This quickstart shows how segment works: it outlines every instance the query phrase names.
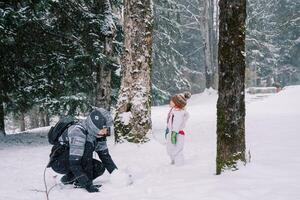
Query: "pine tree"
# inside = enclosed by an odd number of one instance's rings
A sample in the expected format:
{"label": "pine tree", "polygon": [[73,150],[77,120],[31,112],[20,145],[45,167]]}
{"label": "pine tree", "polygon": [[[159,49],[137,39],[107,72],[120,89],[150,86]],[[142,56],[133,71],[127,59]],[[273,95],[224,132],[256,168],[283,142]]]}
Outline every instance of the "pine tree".
{"label": "pine tree", "polygon": [[[113,15],[108,1],[58,1],[42,1],[16,1],[4,3],[0,2],[0,29],[1,71],[0,102],[4,110],[0,114],[0,124],[4,124],[4,113],[13,113],[17,117],[26,114],[33,106],[37,108],[37,115],[43,115],[45,123],[49,122],[49,115],[61,115],[65,114],[74,115],[88,110],[90,105],[96,105],[96,94],[102,94],[102,90],[97,90],[97,84],[106,85],[106,94],[104,99],[109,106],[111,85],[117,88],[118,84],[109,82],[112,75],[114,81],[118,82],[118,77],[113,73],[119,65],[115,58],[120,54],[121,38],[117,42],[113,34],[114,22],[118,20]],[[99,66],[110,73],[96,76]]]}
{"label": "pine tree", "polygon": [[245,31],[246,9],[246,0],[220,0],[219,7],[220,5],[219,50],[219,86],[218,90],[219,96],[217,103],[217,146],[216,169],[216,173],[219,174],[226,168],[235,169],[237,168],[237,162],[240,161],[245,162],[245,107],[244,94],[245,64]]}
{"label": "pine tree", "polygon": [[249,16],[247,20],[247,37],[246,42],[247,66],[254,75],[252,78],[252,85],[265,86],[279,85],[283,86],[297,83],[300,79],[299,56],[295,56],[299,52],[300,46],[298,41],[299,35],[299,25],[300,23],[298,11],[300,7],[299,1],[274,0],[272,1],[260,0],[249,0],[247,12]]}
{"label": "pine tree", "polygon": [[115,133],[116,141],[120,141],[123,139],[136,143],[147,141],[146,134],[151,133],[151,78],[152,56],[152,41],[153,21],[152,0],[146,0],[141,2],[140,0],[125,0],[124,3],[124,55],[122,59],[122,80],[117,107],[115,123]]}
{"label": "pine tree", "polygon": [[187,64],[186,58],[184,56],[180,51],[179,46],[181,40],[183,40],[183,31],[181,27],[182,20],[180,14],[182,10],[178,5],[178,2],[170,0],[163,1],[159,0],[154,0],[154,19],[153,50],[153,60],[152,83],[152,88],[153,104],[156,105],[162,104],[167,102],[172,95],[180,91],[187,90],[191,87],[189,82],[183,74],[183,70]]}
{"label": "pine tree", "polygon": [[249,17],[247,19],[246,49],[246,55],[247,66],[251,72],[253,72],[255,76],[252,79],[252,84],[249,86],[261,86],[269,77],[273,76],[274,71],[277,65],[278,65],[279,49],[276,44],[276,38],[278,34],[277,23],[275,19],[276,2],[251,0],[248,3],[248,7],[247,12]]}
{"label": "pine tree", "polygon": [[31,74],[28,70],[28,59],[26,59],[27,52],[22,51],[24,46],[28,45],[27,41],[23,39],[27,37],[24,30],[31,28],[27,26],[29,20],[32,16],[30,11],[31,9],[28,3],[24,1],[22,4],[19,2],[10,2],[0,3],[0,53],[1,58],[0,59],[1,70],[0,81],[0,121],[0,131],[5,133],[4,118],[5,113],[12,111],[16,112],[16,115],[26,112],[33,102],[33,100],[28,90],[24,90],[24,83],[26,83]]}

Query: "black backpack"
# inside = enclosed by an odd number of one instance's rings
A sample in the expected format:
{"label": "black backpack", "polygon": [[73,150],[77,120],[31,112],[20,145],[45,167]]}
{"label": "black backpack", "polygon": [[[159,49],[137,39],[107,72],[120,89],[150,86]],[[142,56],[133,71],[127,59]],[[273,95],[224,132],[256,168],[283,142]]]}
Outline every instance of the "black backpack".
{"label": "black backpack", "polygon": [[67,116],[66,117],[62,117],[56,124],[55,126],[51,127],[48,133],[48,140],[50,144],[54,145],[58,144],[58,140],[61,135],[62,135],[64,131],[72,125],[76,123],[75,119],[73,117]]}

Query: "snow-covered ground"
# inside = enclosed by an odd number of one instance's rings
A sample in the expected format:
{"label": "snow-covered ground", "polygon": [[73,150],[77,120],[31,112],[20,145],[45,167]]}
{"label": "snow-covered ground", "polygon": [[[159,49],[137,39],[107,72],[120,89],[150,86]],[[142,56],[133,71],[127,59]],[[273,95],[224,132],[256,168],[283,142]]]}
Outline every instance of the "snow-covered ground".
{"label": "snow-covered ground", "polygon": [[[186,140],[184,153],[186,160],[185,165],[180,167],[171,165],[166,153],[164,142],[165,117],[168,111],[168,106],[154,107],[152,112],[153,122],[153,133],[150,137],[151,141],[143,145],[125,144],[114,145],[111,139],[109,143],[110,151],[113,158],[118,165],[120,169],[132,174],[134,184],[125,187],[115,185],[110,182],[110,177],[107,173],[94,182],[103,184],[101,192],[91,194],[82,189],[75,189],[71,186],[57,186],[50,194],[50,199],[61,200],[65,199],[80,200],[104,199],[111,200],[228,200],[300,200],[300,86],[291,86],[276,94],[260,95],[247,95],[246,135],[247,149],[251,154],[251,162],[234,172],[226,172],[219,176],[215,176],[216,130],[216,104],[217,96],[215,91],[209,91],[193,96],[189,103],[188,109],[191,115],[186,130]],[[44,193],[38,192],[44,189],[43,182],[43,171],[48,159],[50,145],[9,145],[0,143],[0,200],[37,200],[46,199]],[[57,175],[49,169],[46,176],[49,187],[58,182],[61,175]]]}

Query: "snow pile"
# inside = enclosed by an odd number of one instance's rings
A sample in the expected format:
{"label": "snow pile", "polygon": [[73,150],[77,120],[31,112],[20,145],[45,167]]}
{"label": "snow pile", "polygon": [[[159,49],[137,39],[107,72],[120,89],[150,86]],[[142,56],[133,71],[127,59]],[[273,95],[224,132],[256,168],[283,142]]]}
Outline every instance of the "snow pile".
{"label": "snow pile", "polygon": [[[227,172],[219,176],[215,176],[216,132],[216,106],[217,96],[216,91],[207,91],[201,94],[195,95],[189,100],[190,119],[187,123],[184,154],[185,154],[185,165],[180,167],[171,165],[166,152],[164,136],[164,130],[166,126],[166,116],[169,110],[169,106],[152,107],[153,134],[149,136],[151,141],[141,145],[125,143],[114,145],[113,138],[109,139],[109,150],[118,167],[125,173],[115,179],[120,182],[128,180],[124,174],[130,174],[133,184],[125,187],[114,182],[114,177],[107,173],[95,180],[95,184],[103,184],[99,193],[90,194],[82,189],[75,189],[71,186],[64,186],[58,185],[50,194],[50,199],[58,199],[89,200],[93,199],[134,200],[221,200],[245,199],[250,200],[300,200],[300,155],[300,137],[299,133],[300,127],[300,86],[286,87],[282,92],[265,96],[246,94],[247,109],[246,120],[246,137],[247,149],[251,155],[251,162],[234,172]],[[0,175],[0,199],[19,200],[36,200],[45,199],[45,194],[39,191],[44,189],[42,177],[44,167],[47,163],[51,146],[27,146],[0,147],[0,155],[1,159],[0,166],[1,170]],[[59,183],[60,176],[48,169],[46,176],[49,186]]]}
{"label": "snow pile", "polygon": [[110,176],[110,181],[113,185],[113,186],[117,188],[120,187],[124,187],[132,184],[133,182],[131,178],[131,175],[130,175],[125,172],[121,170],[115,170]]}
{"label": "snow pile", "polygon": [[130,120],[132,117],[132,116],[131,112],[125,112],[120,114],[120,118],[122,122],[124,125],[128,125],[130,121]]}

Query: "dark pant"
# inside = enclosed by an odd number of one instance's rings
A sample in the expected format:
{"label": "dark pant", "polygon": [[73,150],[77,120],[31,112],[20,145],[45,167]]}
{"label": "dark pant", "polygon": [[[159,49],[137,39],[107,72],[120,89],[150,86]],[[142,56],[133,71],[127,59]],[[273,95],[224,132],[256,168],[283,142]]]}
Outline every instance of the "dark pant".
{"label": "dark pant", "polygon": [[[92,162],[92,169],[88,169],[84,166],[82,167],[85,174],[86,173],[87,175],[91,174],[89,177],[92,181],[93,180],[100,176],[104,173],[105,169],[103,165],[99,160],[93,159]],[[57,160],[53,162],[51,166],[54,171],[60,174],[67,174],[70,176],[72,176],[73,175],[69,167],[69,165],[68,161],[64,160]],[[90,170],[92,170],[92,174],[91,171]]]}
{"label": "dark pant", "polygon": [[[92,158],[92,153],[91,156],[87,156],[84,154],[81,160],[82,171],[87,175],[90,180],[93,180],[103,174],[105,170],[103,163],[98,160]],[[63,151],[61,151],[59,155],[56,155],[54,159],[52,159],[50,167],[56,172],[60,174],[66,174],[70,177],[74,177],[70,169],[69,156],[69,151],[70,150],[66,149]]]}

